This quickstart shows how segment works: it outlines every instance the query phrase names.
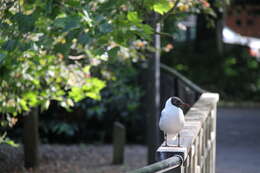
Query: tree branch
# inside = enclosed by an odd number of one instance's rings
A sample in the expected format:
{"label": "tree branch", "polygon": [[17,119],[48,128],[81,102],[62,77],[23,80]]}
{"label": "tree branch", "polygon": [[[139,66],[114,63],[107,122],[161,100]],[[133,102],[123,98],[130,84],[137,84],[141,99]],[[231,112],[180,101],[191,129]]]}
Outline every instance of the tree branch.
{"label": "tree branch", "polygon": [[173,39],[173,36],[171,34],[163,32],[153,32],[156,34],[161,35],[159,36],[169,37]]}

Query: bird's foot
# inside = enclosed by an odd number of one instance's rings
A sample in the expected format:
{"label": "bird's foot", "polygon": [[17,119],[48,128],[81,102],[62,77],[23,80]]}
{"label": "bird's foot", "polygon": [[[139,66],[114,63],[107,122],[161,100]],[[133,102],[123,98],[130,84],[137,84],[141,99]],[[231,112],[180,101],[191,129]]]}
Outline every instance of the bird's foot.
{"label": "bird's foot", "polygon": [[179,144],[169,144],[165,141],[164,145],[162,146],[165,147],[183,147]]}

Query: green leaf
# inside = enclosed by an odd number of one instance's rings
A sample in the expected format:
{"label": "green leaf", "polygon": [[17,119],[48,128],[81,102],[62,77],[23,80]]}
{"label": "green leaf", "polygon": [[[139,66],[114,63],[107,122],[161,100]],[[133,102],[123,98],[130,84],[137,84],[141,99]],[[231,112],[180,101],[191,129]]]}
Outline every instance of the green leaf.
{"label": "green leaf", "polygon": [[15,49],[18,43],[18,41],[16,40],[9,39],[9,40],[5,42],[2,46],[3,49],[9,51],[11,51]]}
{"label": "green leaf", "polygon": [[163,14],[169,11],[172,7],[171,3],[168,2],[168,0],[160,0],[156,2],[153,6],[153,10],[158,13],[161,14]]}
{"label": "green leaf", "polygon": [[84,96],[83,91],[80,87],[72,87],[71,91],[69,93],[69,97],[70,97],[76,102],[77,102],[85,98],[85,94]]}
{"label": "green leaf", "polygon": [[228,67],[224,69],[225,74],[231,77],[237,76],[239,74],[233,69]]}
{"label": "green leaf", "polygon": [[23,95],[23,97],[27,102],[28,100],[28,104],[31,106],[36,106],[39,102],[39,101],[37,97],[38,96],[37,92],[31,91],[28,92]]}
{"label": "green leaf", "polygon": [[153,33],[153,29],[150,25],[144,24],[142,27],[143,30],[145,34],[150,35]]}
{"label": "green leaf", "polygon": [[64,17],[62,18],[58,18],[53,22],[53,26],[57,28],[64,28],[66,23],[66,18]]}
{"label": "green leaf", "polygon": [[90,71],[91,66],[90,65],[86,65],[83,69],[83,70],[85,73],[89,73]]}
{"label": "green leaf", "polygon": [[18,24],[19,29],[20,31],[25,33],[28,32],[33,31],[34,27],[35,19],[36,19],[34,15],[33,17],[33,14],[29,15],[25,15],[21,13],[17,13],[14,17],[14,18]]}
{"label": "green leaf", "polygon": [[236,58],[231,57],[233,58],[228,58],[226,61],[227,66],[228,65],[232,65],[236,64]]}
{"label": "green leaf", "polygon": [[28,108],[26,100],[22,99],[21,99],[19,103],[21,106],[23,110],[28,111],[29,111],[29,106]]}
{"label": "green leaf", "polygon": [[42,110],[47,110],[48,109],[50,104],[50,100],[47,100],[43,102],[42,106]]}
{"label": "green leaf", "polygon": [[68,17],[61,17],[56,19],[53,24],[54,27],[62,29],[64,31],[69,31],[80,27],[80,17],[78,16],[70,16]]}
{"label": "green leaf", "polygon": [[105,23],[103,23],[99,25],[99,29],[101,33],[107,33],[112,32],[112,28],[113,29],[111,24]]}
{"label": "green leaf", "polygon": [[89,35],[88,33],[80,33],[78,37],[78,42],[81,44],[85,45],[90,43],[92,39]]}
{"label": "green leaf", "polygon": [[117,55],[119,50],[121,49],[119,47],[115,47],[111,49],[108,51],[108,53],[109,57],[116,58]]}
{"label": "green leaf", "polygon": [[19,147],[19,144],[15,143],[13,140],[7,139],[6,138],[5,143],[13,147]]}
{"label": "green leaf", "polygon": [[89,92],[86,92],[86,96],[96,100],[100,100],[101,99],[100,94],[100,90],[104,88],[106,84],[104,83],[106,82],[99,80],[101,79],[95,78],[90,78],[86,80],[86,85],[83,86],[82,89]]}
{"label": "green leaf", "polygon": [[74,124],[69,124],[65,122],[59,122],[57,123],[53,123],[51,129],[52,131],[57,133],[58,134],[65,134],[71,136],[73,136],[76,130],[78,130],[78,127]]}
{"label": "green leaf", "polygon": [[66,22],[64,30],[67,31],[81,27],[80,26],[80,17],[78,16],[74,16],[66,18]]}
{"label": "green leaf", "polygon": [[139,23],[143,21],[138,17],[138,13],[134,11],[135,12],[128,12],[127,17],[127,19],[131,22],[135,23]]}
{"label": "green leaf", "polygon": [[79,7],[80,5],[80,0],[68,0],[66,3],[70,6],[75,7]]}

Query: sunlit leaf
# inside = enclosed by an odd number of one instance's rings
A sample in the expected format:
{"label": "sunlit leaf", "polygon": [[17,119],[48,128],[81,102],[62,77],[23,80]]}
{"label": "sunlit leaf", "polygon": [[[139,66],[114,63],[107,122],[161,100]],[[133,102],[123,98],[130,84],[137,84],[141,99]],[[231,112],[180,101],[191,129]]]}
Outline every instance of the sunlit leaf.
{"label": "sunlit leaf", "polygon": [[163,14],[167,12],[172,8],[172,4],[167,0],[158,0],[153,6],[154,11],[160,13],[158,14]]}
{"label": "sunlit leaf", "polygon": [[143,21],[138,17],[138,13],[134,11],[135,12],[128,12],[127,16],[128,20],[134,23],[139,23]]}

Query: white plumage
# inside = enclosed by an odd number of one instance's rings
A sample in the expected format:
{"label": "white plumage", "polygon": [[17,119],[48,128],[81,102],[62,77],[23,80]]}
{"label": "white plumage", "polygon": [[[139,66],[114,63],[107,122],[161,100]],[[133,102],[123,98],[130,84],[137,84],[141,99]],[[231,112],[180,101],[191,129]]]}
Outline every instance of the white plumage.
{"label": "white plumage", "polygon": [[171,143],[176,137],[184,126],[185,121],[184,116],[183,110],[179,107],[175,105],[173,105],[173,100],[171,99],[176,99],[181,101],[180,105],[183,104],[184,104],[179,98],[175,97],[170,97],[166,102],[164,109],[162,110],[160,119],[159,124],[159,128],[167,135],[166,144],[167,146],[167,143]]}

